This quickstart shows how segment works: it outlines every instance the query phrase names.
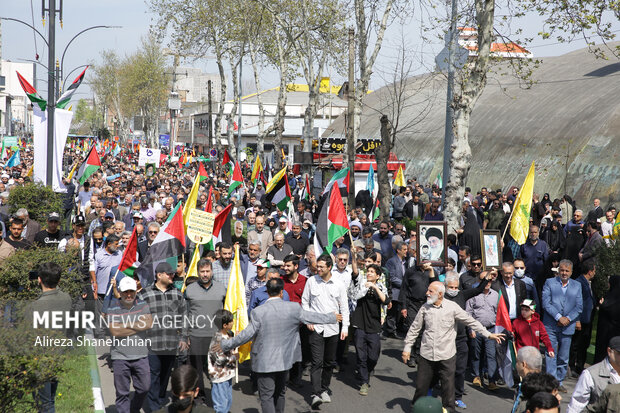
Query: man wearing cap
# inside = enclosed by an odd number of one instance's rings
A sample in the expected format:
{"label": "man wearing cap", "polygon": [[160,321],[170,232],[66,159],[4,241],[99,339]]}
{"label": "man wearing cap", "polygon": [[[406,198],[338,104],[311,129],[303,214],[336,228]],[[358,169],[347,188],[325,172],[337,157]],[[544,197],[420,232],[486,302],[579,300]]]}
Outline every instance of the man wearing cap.
{"label": "man wearing cap", "polygon": [[290,231],[288,228],[288,219],[283,216],[278,218],[277,223],[278,227],[274,229],[274,237],[279,234],[286,236]]}
{"label": "man wearing cap", "polygon": [[620,335],[610,339],[607,350],[607,357],[602,361],[584,370],[581,374],[576,385],[567,410],[568,413],[576,413],[584,411],[585,408],[595,404],[605,389],[610,385],[620,383]]}
{"label": "man wearing cap", "polygon": [[249,305],[251,296],[253,291],[265,285],[267,280],[266,276],[267,270],[271,267],[269,261],[261,259],[258,259],[255,264],[253,264],[256,268],[256,275],[248,280],[246,285],[245,290],[246,305]]}
{"label": "man wearing cap", "polygon": [[84,216],[80,214],[75,216],[72,221],[73,229],[71,233],[67,233],[58,245],[58,250],[62,252],[66,251],[67,242],[72,239],[74,239],[79,242],[80,250],[79,258],[82,265],[82,271],[88,280],[89,271],[90,239],[85,234],[86,224]]}
{"label": "man wearing cap", "polygon": [[[137,297],[137,283],[132,277],[124,277],[119,283],[118,288],[121,298],[110,306],[107,313],[110,334],[116,339],[110,347],[110,354],[112,365],[116,395],[116,408],[118,412],[139,412],[149,390],[151,380],[150,375],[146,331],[151,328],[153,321],[148,304]],[[135,390],[133,400],[130,401],[131,384]]]}
{"label": "man wearing cap", "polygon": [[211,261],[203,258],[198,262],[197,267],[199,279],[187,286],[184,295],[187,304],[188,318],[192,320],[201,320],[193,325],[185,324],[183,336],[188,338],[190,363],[198,371],[199,377],[198,385],[199,389],[198,398],[206,399],[203,375],[204,364],[212,338],[216,330],[215,326],[212,322],[217,311],[223,308],[227,288],[222,283],[214,282]]}
{"label": "man wearing cap", "polygon": [[146,302],[154,319],[158,321],[147,333],[150,343],[148,359],[149,359],[151,383],[148,398],[148,403],[151,411],[155,411],[164,405],[166,392],[170,375],[175,361],[177,348],[183,351],[189,348],[187,341],[182,335],[183,323],[176,321],[178,316],[181,320],[186,316],[187,310],[186,303],[181,291],[174,287],[173,280],[176,272],[168,262],[160,262],[155,269],[156,280],[154,284],[143,289],[138,293],[138,298]]}
{"label": "man wearing cap", "polygon": [[58,248],[59,243],[64,237],[64,233],[60,229],[60,223],[61,219],[60,214],[56,212],[53,212],[48,215],[47,223],[48,221],[47,229],[43,230],[36,234],[34,239],[34,243],[38,245],[53,248]]}

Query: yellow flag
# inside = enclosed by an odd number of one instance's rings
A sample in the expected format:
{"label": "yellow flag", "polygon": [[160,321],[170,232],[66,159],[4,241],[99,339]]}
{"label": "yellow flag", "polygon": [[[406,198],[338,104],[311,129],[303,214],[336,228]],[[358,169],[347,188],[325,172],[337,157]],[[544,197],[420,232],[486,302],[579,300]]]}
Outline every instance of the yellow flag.
{"label": "yellow flag", "polygon": [[533,161],[520,191],[514,204],[510,230],[510,234],[516,242],[520,245],[524,244],[527,240],[529,232],[529,221],[532,205],[532,200],[534,184],[535,170],[535,165]]}
{"label": "yellow flag", "polygon": [[[235,255],[232,266],[224,305],[224,308],[232,313],[234,317],[233,326],[233,332],[237,335],[248,326],[249,323],[246,302],[244,280],[240,265],[240,255],[239,246],[235,244]],[[239,347],[239,362],[242,363],[250,358],[251,341]]]}
{"label": "yellow flag", "polygon": [[71,181],[76,169],[76,168],[78,164],[79,163],[75,163],[75,164],[71,170],[68,176],[68,180]]}
{"label": "yellow flag", "polygon": [[404,187],[406,186],[406,182],[404,178],[404,174],[403,172],[402,165],[399,165],[399,168],[395,178],[394,185],[402,187]]}
{"label": "yellow flag", "polygon": [[181,292],[184,293],[187,286],[186,282],[189,277],[199,277],[197,267],[198,262],[200,259],[200,249],[197,243],[190,263],[187,271],[185,277],[183,285]]}
{"label": "yellow flag", "polygon": [[26,176],[28,177],[32,177],[33,173],[33,166],[35,165],[31,165],[31,166],[27,172]]}
{"label": "yellow flag", "polygon": [[616,240],[620,238],[620,213],[619,211],[615,219],[611,234],[603,236],[603,238],[607,239]]}
{"label": "yellow flag", "polygon": [[196,205],[198,197],[198,192],[200,185],[200,174],[198,173],[195,179],[194,183],[188,196],[187,201],[183,208],[183,219],[186,232],[189,221],[189,214],[191,210],[196,208]]}
{"label": "yellow flag", "polygon": [[253,168],[251,177],[251,181],[253,181],[253,182],[259,178],[260,171],[263,169],[261,161],[259,156],[257,154],[256,159]]}
{"label": "yellow flag", "polygon": [[279,183],[283,176],[286,178],[286,172],[287,168],[286,166],[276,174],[267,185],[266,189],[265,190],[266,193],[270,193],[275,186],[275,185]]}

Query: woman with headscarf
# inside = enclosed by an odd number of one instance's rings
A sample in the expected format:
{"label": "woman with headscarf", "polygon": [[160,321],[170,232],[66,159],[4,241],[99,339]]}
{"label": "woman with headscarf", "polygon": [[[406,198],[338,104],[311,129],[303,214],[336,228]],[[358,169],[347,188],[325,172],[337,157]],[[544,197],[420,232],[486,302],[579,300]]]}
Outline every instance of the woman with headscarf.
{"label": "woman with headscarf", "polygon": [[480,232],[480,228],[476,214],[472,207],[468,207],[465,214],[465,224],[459,236],[459,246],[466,246],[470,247],[472,257],[473,255],[481,256]]}
{"label": "woman with headscarf", "polygon": [[548,245],[550,252],[562,254],[566,246],[566,240],[564,232],[561,228],[557,220],[552,220],[549,226],[546,230],[542,235],[541,239],[543,239]]}
{"label": "woman with headscarf", "polygon": [[549,193],[545,193],[543,196],[543,200],[542,198],[541,203],[544,207],[545,209],[545,211],[549,208],[551,207],[552,202],[550,198]]}
{"label": "woman with headscarf", "polygon": [[601,361],[607,356],[607,347],[610,339],[619,334],[620,330],[620,275],[610,277],[609,282],[610,289],[605,296],[602,303],[599,308],[598,320],[596,338],[594,364]]}

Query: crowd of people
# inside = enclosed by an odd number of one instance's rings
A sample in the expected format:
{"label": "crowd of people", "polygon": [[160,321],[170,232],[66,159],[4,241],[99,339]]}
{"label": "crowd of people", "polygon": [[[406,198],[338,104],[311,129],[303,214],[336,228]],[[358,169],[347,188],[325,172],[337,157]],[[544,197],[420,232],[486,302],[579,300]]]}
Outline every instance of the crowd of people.
{"label": "crowd of people", "polygon": [[[137,346],[114,345],[110,350],[118,412],[134,412],[147,404],[151,412],[166,407],[169,381],[172,376],[172,404],[180,411],[194,405],[196,412],[208,405],[218,412],[229,412],[233,396],[232,384],[239,345],[252,340],[251,379],[259,394],[263,412],[283,412],[286,386],[303,387],[308,376],[312,387],[311,408],[332,401],[330,384],[334,370],[355,369],[360,397],[371,395],[371,376],[380,359],[382,339],[403,340],[403,368],[418,368],[412,407],[430,403],[426,396],[436,385],[441,387],[441,405],[450,412],[467,407],[463,399],[465,381],[492,391],[515,382],[514,412],[554,411],[566,389],[563,382],[570,376],[579,378],[568,411],[601,411],[619,400],[620,336],[620,276],[610,277],[608,293],[592,289],[598,263],[597,248],[614,242],[612,235],[617,212],[614,205],[603,211],[598,198],[585,214],[567,194],[560,199],[534,195],[527,243],[518,245],[505,230],[520,189],[465,191],[460,229],[446,236],[447,250],[445,265],[432,264],[416,257],[417,231],[405,225],[412,220],[443,221],[440,189],[409,178],[405,187],[394,187],[389,215],[380,221],[371,219],[374,201],[368,190],[357,193],[356,204],[345,207],[351,234],[338,239],[329,253],[317,254],[313,243],[323,200],[319,191],[305,199],[305,179],[290,172],[287,177],[292,193],[290,207],[281,212],[271,201],[264,182],[250,180],[251,165],[242,165],[245,183],[228,196],[229,177],[220,165],[205,165],[209,176],[201,182],[196,208],[204,210],[211,201],[216,214],[232,203],[232,210],[213,250],[188,242],[175,268],[165,261],[156,266],[154,281],[115,277],[122,255],[133,232],[138,236],[137,262],[142,262],[175,206],[188,198],[198,167],[164,163],[147,177],[135,158],[120,160],[107,155],[100,170],[81,185],[66,178],[63,210],[49,213],[45,230],[22,209],[9,217],[7,199],[12,187],[28,182],[26,156],[23,170],[0,176],[0,215],[5,226],[0,244],[0,262],[15,251],[36,245],[74,253],[81,264],[85,285],[83,299],[99,314],[146,316],[213,314],[215,322],[207,328],[166,329],[149,322],[133,329],[115,325],[94,332],[97,337],[143,336],[151,345]],[[250,325],[235,338],[229,337],[233,316],[223,306],[237,246],[245,285]],[[480,232],[483,228],[502,232],[500,268],[483,268]],[[515,346],[517,369],[508,376],[497,363],[507,342]],[[507,307],[513,334],[495,332],[500,295]],[[592,338],[595,312],[599,315],[593,366],[586,367],[587,352]],[[185,279],[196,247],[201,255],[196,270],[198,276]],[[347,350],[355,348],[355,366],[347,364]],[[181,385],[174,382],[175,374],[190,377]],[[79,161],[79,153],[69,151],[70,163]]]}

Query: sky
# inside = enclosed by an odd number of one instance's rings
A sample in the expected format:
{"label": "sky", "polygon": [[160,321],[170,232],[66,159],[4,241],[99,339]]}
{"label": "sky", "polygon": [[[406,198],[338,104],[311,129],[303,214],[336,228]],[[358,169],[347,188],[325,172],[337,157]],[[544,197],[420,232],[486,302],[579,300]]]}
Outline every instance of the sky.
{"label": "sky", "polygon": [[[144,0],[64,0],[63,29],[57,23],[56,40],[56,55],[60,57],[64,49],[73,36],[88,27],[96,25],[122,26],[114,29],[95,29],[82,34],[73,41],[67,50],[64,65],[65,77],[75,67],[97,61],[102,50],[113,49],[121,56],[131,54],[138,48],[141,37],[147,35],[152,17]],[[385,40],[371,84],[371,89],[382,86],[385,82],[386,75],[395,60],[404,39],[410,53],[414,53],[417,60],[413,73],[420,73],[433,68],[434,57],[444,46],[441,41],[426,45],[421,41],[419,24],[413,21],[405,24],[394,24],[388,29]],[[42,65],[47,65],[47,52],[43,40],[37,36],[36,43],[31,29],[24,25],[11,21],[2,21],[2,34],[1,55],[3,60],[20,61],[24,59],[34,60],[38,51]],[[43,27],[41,19],[41,0],[0,0],[0,17],[16,18],[32,24],[47,38],[47,26]],[[525,45],[536,57],[555,56],[584,47],[584,40],[561,44],[554,39],[546,40],[537,37],[531,44]],[[542,20],[536,16],[527,16],[519,22],[526,36],[535,37],[542,26]],[[278,85],[278,75],[274,68],[265,68],[261,75],[262,87],[266,89]],[[216,65],[207,59],[186,62],[181,65],[197,67],[206,72],[216,73]],[[41,95],[46,96],[46,70],[40,65],[37,69],[37,86]],[[76,94],[76,98],[90,98],[92,94],[87,84],[83,84]],[[244,85],[252,84],[251,68],[248,62],[244,67]],[[332,73],[334,84],[340,84],[344,79]],[[68,84],[80,73],[77,69],[67,80]],[[620,29],[620,24],[616,24],[614,29]],[[172,66],[172,56],[168,61]]]}

